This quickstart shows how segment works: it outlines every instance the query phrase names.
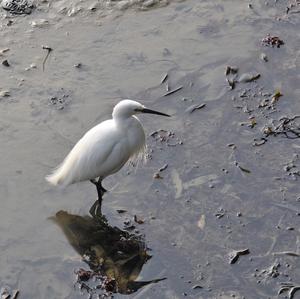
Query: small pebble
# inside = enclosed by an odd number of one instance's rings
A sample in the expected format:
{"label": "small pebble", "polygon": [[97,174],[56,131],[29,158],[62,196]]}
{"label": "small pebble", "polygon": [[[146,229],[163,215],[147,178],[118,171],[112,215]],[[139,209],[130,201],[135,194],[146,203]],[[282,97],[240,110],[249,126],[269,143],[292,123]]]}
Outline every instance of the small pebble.
{"label": "small pebble", "polygon": [[4,91],[0,91],[0,98],[5,97],[9,97],[10,96],[10,92],[7,90],[2,90]]}
{"label": "small pebble", "polygon": [[10,65],[8,61],[9,60],[4,60],[3,62],[2,60],[2,65],[6,66],[7,67],[11,66]]}
{"label": "small pebble", "polygon": [[38,20],[34,20],[30,22],[31,27],[36,28],[43,28],[49,25],[49,21],[45,19],[36,19]]}
{"label": "small pebble", "polygon": [[258,73],[253,74],[249,73],[245,73],[243,74],[242,74],[238,80],[239,83],[248,83],[256,80],[260,78],[261,75]]}
{"label": "small pebble", "polygon": [[191,288],[194,289],[199,289],[203,288],[203,287],[199,285],[195,285]]}
{"label": "small pebble", "polygon": [[288,230],[292,231],[296,228],[292,227],[287,227],[286,230]]}
{"label": "small pebble", "polygon": [[266,54],[265,53],[261,53],[260,57],[261,59],[262,60],[266,62],[268,62],[268,58]]}
{"label": "small pebble", "polygon": [[5,49],[0,49],[0,55],[2,55],[10,50],[9,48],[3,48]]}
{"label": "small pebble", "polygon": [[163,179],[163,178],[159,173],[155,173],[153,176],[154,179]]}

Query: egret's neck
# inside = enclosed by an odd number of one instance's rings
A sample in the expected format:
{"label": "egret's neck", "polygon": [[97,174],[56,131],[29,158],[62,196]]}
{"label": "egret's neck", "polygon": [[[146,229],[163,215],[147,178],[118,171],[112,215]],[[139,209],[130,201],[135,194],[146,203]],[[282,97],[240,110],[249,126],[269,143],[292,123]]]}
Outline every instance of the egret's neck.
{"label": "egret's neck", "polygon": [[135,124],[137,120],[139,123],[139,119],[136,116],[132,115],[125,115],[123,114],[119,115],[120,114],[115,115],[113,113],[113,119],[116,123],[117,124],[122,128],[126,128]]}
{"label": "egret's neck", "polygon": [[125,109],[117,109],[115,107],[112,114],[112,118],[115,120],[124,120],[129,118],[132,117],[133,114],[131,110]]}

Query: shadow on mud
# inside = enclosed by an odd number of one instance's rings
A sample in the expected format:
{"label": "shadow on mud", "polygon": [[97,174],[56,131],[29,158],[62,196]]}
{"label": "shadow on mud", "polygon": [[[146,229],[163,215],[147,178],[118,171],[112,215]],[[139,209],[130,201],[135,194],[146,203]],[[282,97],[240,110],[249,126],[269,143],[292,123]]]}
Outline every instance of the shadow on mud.
{"label": "shadow on mud", "polygon": [[81,255],[83,259],[89,266],[90,270],[79,269],[75,272],[77,275],[77,281],[81,289],[85,289],[90,294],[98,294],[103,292],[107,295],[114,293],[126,294],[130,294],[149,284],[158,282],[165,279],[164,278],[147,281],[136,281],[143,266],[151,257],[148,253],[143,237],[134,234],[109,225],[106,219],[102,214],[92,213],[93,216],[82,216],[71,214],[65,211],[59,211],[51,219],[60,227],[67,238],[71,246]]}

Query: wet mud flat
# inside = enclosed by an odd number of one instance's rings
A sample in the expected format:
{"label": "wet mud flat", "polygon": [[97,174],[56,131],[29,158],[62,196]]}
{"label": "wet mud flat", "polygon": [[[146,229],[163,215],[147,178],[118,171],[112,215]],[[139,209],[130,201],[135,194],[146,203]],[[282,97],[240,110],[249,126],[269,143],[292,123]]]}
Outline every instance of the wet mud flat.
{"label": "wet mud flat", "polygon": [[[106,297],[125,298],[300,298],[299,231],[300,208],[299,171],[300,112],[299,97],[299,1],[254,1],[250,4],[237,1],[192,1],[157,2],[148,6],[138,2],[131,6],[122,1],[87,3],[73,2],[34,3],[27,9],[24,1],[19,14],[6,10],[1,11],[1,55],[0,112],[1,168],[0,265],[1,296],[17,296],[21,298],[89,298]],[[141,117],[147,132],[148,155],[146,165],[130,164],[119,173],[103,182],[110,191],[104,196],[103,215],[91,216],[89,212],[97,194],[90,183],[79,184],[62,191],[53,190],[44,181],[44,177],[61,159],[87,129],[108,117],[114,104],[120,99],[126,97],[139,100],[148,106],[172,114],[171,119]]]}

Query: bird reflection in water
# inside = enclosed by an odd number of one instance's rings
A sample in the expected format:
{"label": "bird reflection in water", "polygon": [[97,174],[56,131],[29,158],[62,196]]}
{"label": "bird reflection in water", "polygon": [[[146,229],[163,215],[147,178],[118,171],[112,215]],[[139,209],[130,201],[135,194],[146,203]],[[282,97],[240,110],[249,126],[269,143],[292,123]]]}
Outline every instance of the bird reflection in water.
{"label": "bird reflection in water", "polygon": [[71,214],[65,211],[58,211],[55,216],[51,218],[62,229],[70,244],[82,257],[85,262],[89,265],[90,270],[79,269],[76,273],[78,277],[78,282],[82,288],[86,289],[90,295],[96,294],[100,291],[104,292],[106,296],[113,293],[130,294],[135,292],[142,287],[166,279],[164,278],[147,281],[136,281],[143,266],[151,257],[148,253],[143,238],[134,234],[109,225],[105,217],[101,214],[95,212],[94,205],[91,210],[91,216],[82,216]]}

